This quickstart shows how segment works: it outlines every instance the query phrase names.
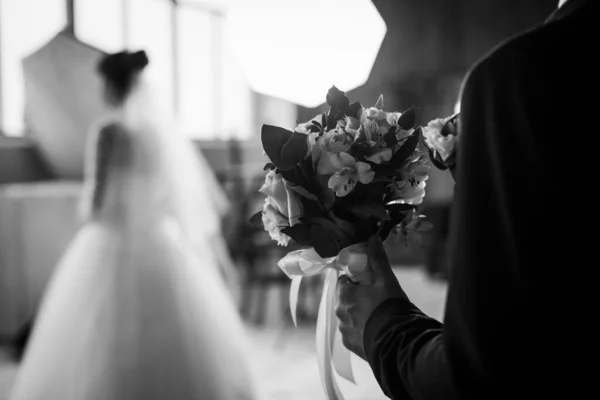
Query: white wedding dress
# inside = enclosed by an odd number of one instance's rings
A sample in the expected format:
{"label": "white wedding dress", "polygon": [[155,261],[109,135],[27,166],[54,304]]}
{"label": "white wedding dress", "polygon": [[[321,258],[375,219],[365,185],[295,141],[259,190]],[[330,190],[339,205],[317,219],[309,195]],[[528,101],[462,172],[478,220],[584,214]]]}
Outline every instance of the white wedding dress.
{"label": "white wedding dress", "polygon": [[139,90],[120,112],[103,123],[92,138],[86,177],[86,193],[83,203],[86,220],[59,264],[47,290],[10,400],[238,400],[254,399],[254,387],[249,366],[244,328],[217,266],[218,258],[211,244],[217,229],[219,200],[211,197],[208,166],[198,164],[192,148],[158,112],[147,104],[150,97]]}

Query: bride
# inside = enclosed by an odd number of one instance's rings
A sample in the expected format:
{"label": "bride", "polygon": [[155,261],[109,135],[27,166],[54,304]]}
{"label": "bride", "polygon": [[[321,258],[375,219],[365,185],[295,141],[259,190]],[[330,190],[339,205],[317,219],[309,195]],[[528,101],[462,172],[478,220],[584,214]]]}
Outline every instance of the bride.
{"label": "bride", "polygon": [[223,400],[254,399],[254,389],[247,357],[244,329],[220,273],[218,251],[214,251],[214,239],[219,223],[219,208],[207,166],[199,163],[191,145],[178,135],[154,101],[142,74],[149,60],[142,50],[136,53],[122,52],[105,57],[98,67],[106,85],[106,99],[114,108],[114,113],[100,124],[92,137],[86,173],[86,187],[83,205],[86,221],[61,260],[49,285],[10,400],[147,400],[190,399]]}

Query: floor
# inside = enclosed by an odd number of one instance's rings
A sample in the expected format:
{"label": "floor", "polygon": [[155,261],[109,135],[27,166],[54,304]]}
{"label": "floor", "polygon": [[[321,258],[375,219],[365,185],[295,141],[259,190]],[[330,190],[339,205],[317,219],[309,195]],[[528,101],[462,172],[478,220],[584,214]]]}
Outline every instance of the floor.
{"label": "floor", "polygon": [[[253,344],[252,352],[255,363],[255,372],[258,382],[258,400],[326,400],[322,389],[315,357],[314,326],[308,325],[297,328],[279,322],[284,319],[273,315],[265,327],[248,327]],[[405,290],[414,303],[429,315],[438,319],[443,318],[446,289],[446,284],[429,280],[419,268],[396,269],[396,273]],[[356,357],[352,361],[357,383],[356,385],[339,378],[340,388],[346,400],[383,400],[387,399],[380,390],[367,363]],[[8,396],[18,368],[2,350],[0,350],[0,400],[8,400]]]}

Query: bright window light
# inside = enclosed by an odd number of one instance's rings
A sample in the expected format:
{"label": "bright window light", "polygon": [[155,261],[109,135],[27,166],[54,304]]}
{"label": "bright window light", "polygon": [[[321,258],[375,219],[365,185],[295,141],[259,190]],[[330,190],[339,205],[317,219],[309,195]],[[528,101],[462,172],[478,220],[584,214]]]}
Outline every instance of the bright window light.
{"label": "bright window light", "polygon": [[2,125],[3,132],[10,135],[22,135],[24,127],[24,83],[22,67],[22,59],[35,51],[53,38],[66,24],[66,10],[64,0],[0,0],[0,38],[1,64],[0,68],[2,81],[0,86]]}
{"label": "bright window light", "polygon": [[341,90],[349,91],[366,83],[387,29],[385,23],[370,0],[264,0],[259,2],[237,3],[228,11],[226,32],[251,87],[257,92],[287,100],[306,107],[315,107],[324,103],[326,91],[334,84]]}
{"label": "bright window light", "polygon": [[123,26],[124,11],[123,6],[123,0],[77,0],[74,2],[75,8],[75,33],[77,38],[83,42],[109,53],[120,51],[124,48],[125,42],[125,38]]}

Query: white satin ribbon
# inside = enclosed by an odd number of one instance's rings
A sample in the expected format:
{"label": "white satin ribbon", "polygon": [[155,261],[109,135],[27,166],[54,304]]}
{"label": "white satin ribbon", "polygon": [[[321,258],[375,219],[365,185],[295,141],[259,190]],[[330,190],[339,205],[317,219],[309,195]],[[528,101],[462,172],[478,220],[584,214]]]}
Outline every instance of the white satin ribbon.
{"label": "white satin ribbon", "polygon": [[326,274],[317,320],[316,333],[316,348],[319,368],[323,385],[329,400],[343,400],[344,398],[339,389],[333,371],[355,384],[351,363],[350,351],[343,346],[335,313],[336,301],[335,288],[340,272],[344,272],[351,278],[358,278],[363,274],[367,267],[366,243],[360,243],[345,248],[335,257],[322,259],[313,248],[291,252],[279,261],[278,265],[292,280],[290,291],[290,309],[293,321],[297,325],[296,309],[297,307],[299,290],[302,277],[315,275],[325,272]]}

